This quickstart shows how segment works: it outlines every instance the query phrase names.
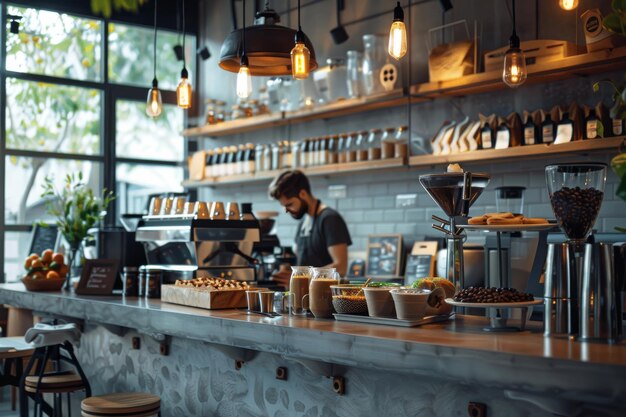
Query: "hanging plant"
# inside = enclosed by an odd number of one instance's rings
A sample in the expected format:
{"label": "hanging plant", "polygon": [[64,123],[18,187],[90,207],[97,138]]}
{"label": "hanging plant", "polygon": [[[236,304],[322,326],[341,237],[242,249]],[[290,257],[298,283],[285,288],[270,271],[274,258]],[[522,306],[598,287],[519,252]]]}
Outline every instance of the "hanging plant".
{"label": "hanging plant", "polygon": [[129,12],[137,13],[140,6],[147,2],[147,0],[91,0],[91,11],[96,15],[102,14],[106,18],[110,18],[113,10],[117,11],[116,12],[121,10]]}

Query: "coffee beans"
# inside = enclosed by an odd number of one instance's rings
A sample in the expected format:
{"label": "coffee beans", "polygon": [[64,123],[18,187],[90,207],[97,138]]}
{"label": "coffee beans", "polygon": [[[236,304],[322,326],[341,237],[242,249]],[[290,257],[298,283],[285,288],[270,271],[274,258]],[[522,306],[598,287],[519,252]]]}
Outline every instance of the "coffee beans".
{"label": "coffee beans", "polygon": [[565,187],[553,193],[551,197],[551,202],[554,213],[560,226],[570,239],[585,239],[592,228],[601,206],[603,198],[603,192],[594,188],[590,188],[582,189],[579,187],[572,188]]}
{"label": "coffee beans", "polygon": [[501,303],[516,302],[533,301],[534,299],[533,295],[531,294],[520,292],[513,288],[497,288],[493,287],[489,288],[479,287],[470,287],[460,291],[454,298],[455,301],[473,303]]}

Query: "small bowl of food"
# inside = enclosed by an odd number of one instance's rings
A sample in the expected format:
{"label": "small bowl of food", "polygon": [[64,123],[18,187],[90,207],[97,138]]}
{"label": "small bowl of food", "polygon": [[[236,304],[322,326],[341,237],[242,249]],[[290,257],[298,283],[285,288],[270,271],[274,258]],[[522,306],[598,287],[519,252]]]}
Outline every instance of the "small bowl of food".
{"label": "small bowl of food", "polygon": [[432,291],[407,288],[392,289],[390,292],[393,299],[397,316],[398,319],[409,320],[421,319],[425,316],[428,300]]}
{"label": "small bowl of food", "polygon": [[374,317],[396,317],[395,305],[392,297],[390,291],[395,288],[399,288],[401,284],[386,282],[375,282],[369,284],[364,290],[369,316]]}
{"label": "small bowl of food", "polygon": [[346,284],[342,284],[338,285],[331,285],[332,303],[336,312],[342,314],[349,314],[364,315],[368,313],[368,310],[365,296],[363,291],[361,291],[362,285]]}

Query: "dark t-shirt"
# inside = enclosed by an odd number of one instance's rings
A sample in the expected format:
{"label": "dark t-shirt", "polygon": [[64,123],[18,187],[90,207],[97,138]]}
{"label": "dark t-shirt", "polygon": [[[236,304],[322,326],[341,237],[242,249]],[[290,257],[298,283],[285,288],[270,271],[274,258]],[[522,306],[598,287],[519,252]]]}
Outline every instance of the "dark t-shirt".
{"label": "dark t-shirt", "polygon": [[[319,267],[327,265],[334,262],[328,251],[328,247],[335,245],[346,243],[349,247],[352,243],[346,223],[338,212],[331,208],[325,207],[312,221],[312,226],[309,233],[306,229],[305,224],[306,218],[299,222],[297,229],[295,238],[298,261],[298,265]],[[311,222],[310,217],[307,221]]]}

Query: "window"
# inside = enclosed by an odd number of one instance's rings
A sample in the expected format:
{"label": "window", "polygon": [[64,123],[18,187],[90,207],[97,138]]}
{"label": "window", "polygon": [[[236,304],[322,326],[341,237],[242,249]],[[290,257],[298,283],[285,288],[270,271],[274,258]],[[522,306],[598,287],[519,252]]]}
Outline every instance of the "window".
{"label": "window", "polygon": [[[9,14],[21,16],[19,34],[10,33],[8,20],[5,26],[6,43],[0,46],[0,55],[5,55],[5,67],[0,68],[0,88],[6,91],[4,118],[0,119],[0,172],[3,176],[0,185],[0,207],[4,212],[0,219],[0,280],[15,281],[23,274],[23,260],[27,255],[33,223],[49,219],[41,196],[43,180],[50,175],[60,186],[66,174],[80,172],[97,194],[104,187],[114,191],[118,198],[109,210],[108,224],[114,223],[119,213],[141,213],[145,207],[148,195],[157,192],[180,192],[182,188],[185,143],[180,134],[184,126],[185,114],[175,106],[174,92],[183,64],[175,59],[172,46],[182,42],[180,36],[172,31],[158,29],[158,78],[164,101],[164,114],[155,121],[145,116],[145,99],[152,80],[152,28],[113,22],[99,18],[80,17],[48,10],[11,6],[0,2],[2,16]],[[187,56],[194,56],[196,37],[187,35]],[[187,66],[191,71],[195,63],[188,59]],[[105,49],[105,38],[110,46]]]}

